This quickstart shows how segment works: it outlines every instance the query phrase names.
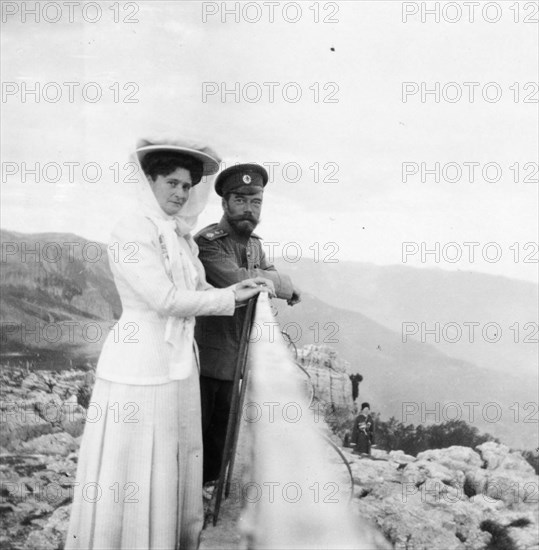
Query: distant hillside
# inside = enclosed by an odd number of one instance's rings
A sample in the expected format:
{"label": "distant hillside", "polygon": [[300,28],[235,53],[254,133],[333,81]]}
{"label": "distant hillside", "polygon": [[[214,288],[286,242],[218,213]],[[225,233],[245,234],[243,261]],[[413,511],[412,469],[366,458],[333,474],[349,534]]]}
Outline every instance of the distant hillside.
{"label": "distant hillside", "polygon": [[105,246],[99,243],[93,243],[73,234],[48,233],[35,235],[10,232],[2,230],[0,236],[2,243],[2,258],[0,274],[0,336],[3,357],[24,358],[63,365],[75,360],[75,364],[96,359],[113,320],[121,314],[121,303],[114,284],[108,263]]}
{"label": "distant hillside", "polygon": [[[452,329],[440,334],[440,342],[436,344],[434,334],[424,334],[422,339],[450,356],[472,362],[484,368],[514,373],[533,374],[537,372],[539,355],[538,336],[539,295],[537,286],[531,283],[474,272],[458,272],[439,269],[419,269],[406,266],[376,266],[372,264],[353,262],[326,263],[303,259],[296,263],[285,262],[281,257],[274,261],[278,267],[290,274],[301,288],[333,306],[358,312],[401,334],[403,322],[416,323],[420,331],[422,322],[427,330],[433,330],[437,321],[441,329],[448,323],[457,323],[462,331],[460,340],[454,343],[447,341],[457,337]],[[489,342],[482,335],[482,330],[487,323],[497,323],[502,330],[499,342]],[[469,326],[463,323],[481,323],[475,329],[474,341],[470,343]],[[487,337],[493,339],[497,328],[487,329]],[[421,342],[421,333],[409,337]],[[514,341],[517,331],[515,323],[519,323],[518,342]]]}
{"label": "distant hillside", "polygon": [[[335,307],[307,294],[299,305],[292,307],[279,303],[277,319],[281,327],[285,327],[297,346],[314,343],[330,345],[338,351],[339,355],[350,363],[349,373],[358,372],[365,377],[359,388],[359,401],[369,400],[373,408],[385,417],[394,416],[406,424],[420,424],[450,420],[461,412],[462,418],[480,430],[501,438],[507,444],[527,449],[537,446],[537,390],[539,382],[537,374],[502,373],[481,368],[471,363],[444,355],[433,346],[411,340],[403,344],[400,334],[389,329],[359,313]],[[517,423],[514,402],[520,405]],[[457,405],[443,407],[452,401]],[[464,405],[474,402],[478,405]]]}
{"label": "distant hillside", "polygon": [[[301,305],[291,308],[278,301],[280,326],[290,323],[287,330],[299,345],[313,343],[333,346],[342,358],[350,363],[350,372],[359,372],[365,377],[360,386],[360,400],[366,398],[371,401],[374,409],[386,417],[393,415],[406,423],[422,424],[421,403],[431,411],[439,401],[440,413],[426,416],[425,421],[448,420],[442,413],[443,403],[455,401],[467,416],[464,402],[479,402],[472,424],[499,437],[509,444],[528,449],[537,446],[537,371],[520,372],[515,368],[508,373],[475,367],[474,362],[452,358],[440,352],[438,347],[411,340],[403,344],[400,332],[370,318],[370,313],[354,311],[361,299],[368,294],[363,287],[366,275],[357,274],[357,265],[343,264],[328,265],[311,263],[288,269],[305,289],[314,288],[316,292],[306,293]],[[105,247],[70,234],[49,234],[29,235],[0,231],[3,252],[0,277],[1,338],[3,362],[28,359],[48,368],[64,368],[71,365],[95,363],[108,331],[121,312],[121,305],[108,264]],[[422,270],[404,268],[409,291],[404,302],[409,301],[408,295],[419,296],[424,274]],[[483,406],[490,402],[499,403],[503,415],[498,421],[489,424],[481,413]],[[373,297],[383,288],[396,299],[398,292],[391,289],[387,276],[377,283],[371,267]],[[431,287],[425,286],[424,293],[430,295],[446,287],[444,272],[440,272],[441,283],[434,284],[435,271],[430,273]],[[516,411],[509,408],[514,404],[535,404],[535,412],[529,408],[520,411],[518,422],[514,422]],[[403,418],[403,402],[411,413],[418,407],[418,411]],[[380,308],[389,310],[388,299],[380,299]],[[468,310],[473,319],[484,314],[479,310]],[[413,318],[402,305],[398,305],[405,318]],[[369,308],[379,317],[372,297]],[[449,298],[439,299],[440,308],[449,302]],[[469,301],[479,307],[479,301],[470,296]],[[417,283],[411,282],[412,273],[417,274]],[[453,417],[457,411],[453,409],[445,412]],[[509,280],[507,295],[511,296],[511,285]]]}

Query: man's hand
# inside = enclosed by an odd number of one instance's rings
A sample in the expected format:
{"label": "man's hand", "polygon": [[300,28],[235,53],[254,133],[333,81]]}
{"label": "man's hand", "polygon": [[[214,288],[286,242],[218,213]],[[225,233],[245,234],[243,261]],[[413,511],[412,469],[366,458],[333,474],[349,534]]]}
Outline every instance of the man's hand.
{"label": "man's hand", "polygon": [[292,296],[287,302],[288,305],[293,306],[298,303],[301,302],[301,292],[295,285],[293,288],[293,292]]}
{"label": "man's hand", "polygon": [[254,277],[256,278],[252,279],[257,285],[268,291],[270,297],[272,298],[276,297],[276,293],[274,284],[272,280],[262,277]]}

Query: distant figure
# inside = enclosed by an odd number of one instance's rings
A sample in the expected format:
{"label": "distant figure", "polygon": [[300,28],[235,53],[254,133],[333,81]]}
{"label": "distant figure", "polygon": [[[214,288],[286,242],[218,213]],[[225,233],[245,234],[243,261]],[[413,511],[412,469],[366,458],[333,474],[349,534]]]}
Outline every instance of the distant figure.
{"label": "distant figure", "polygon": [[359,374],[354,374],[348,375],[352,383],[352,394],[353,400],[354,402],[357,398],[359,394],[359,383],[363,380],[363,376]]}
{"label": "distant figure", "polygon": [[371,446],[374,442],[374,422],[370,414],[370,407],[369,403],[365,402],[361,406],[361,411],[354,423],[354,426],[352,434],[352,442],[355,446],[353,453],[356,454],[364,454],[371,455]]}

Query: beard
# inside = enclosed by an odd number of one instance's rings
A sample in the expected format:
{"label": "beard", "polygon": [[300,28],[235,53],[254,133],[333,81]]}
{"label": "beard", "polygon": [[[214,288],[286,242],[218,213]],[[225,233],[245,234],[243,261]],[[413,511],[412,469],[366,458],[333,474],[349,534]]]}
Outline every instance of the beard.
{"label": "beard", "polygon": [[239,234],[243,236],[250,237],[260,220],[256,220],[253,216],[246,215],[236,216],[227,215],[226,218],[228,222],[235,230]]}

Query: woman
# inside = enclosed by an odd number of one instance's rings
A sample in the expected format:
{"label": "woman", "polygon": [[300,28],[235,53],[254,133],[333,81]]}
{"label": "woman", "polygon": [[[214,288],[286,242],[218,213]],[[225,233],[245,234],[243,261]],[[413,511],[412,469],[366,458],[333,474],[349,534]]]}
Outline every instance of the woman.
{"label": "woman", "polygon": [[154,548],[197,548],[203,519],[202,496],[202,454],[199,379],[194,329],[196,315],[233,315],[236,303],[243,302],[263,290],[264,279],[248,280],[225,289],[215,289],[206,283],[203,268],[197,257],[197,248],[189,233],[205,205],[211,182],[201,177],[217,173],[218,160],[210,150],[161,141],[139,143],[134,161],[140,164],[140,198],[138,207],[115,226],[109,251],[109,261],[122,302],[123,313],[104,345],[97,367],[96,379],[80,451],[74,500],[65,549]]}

